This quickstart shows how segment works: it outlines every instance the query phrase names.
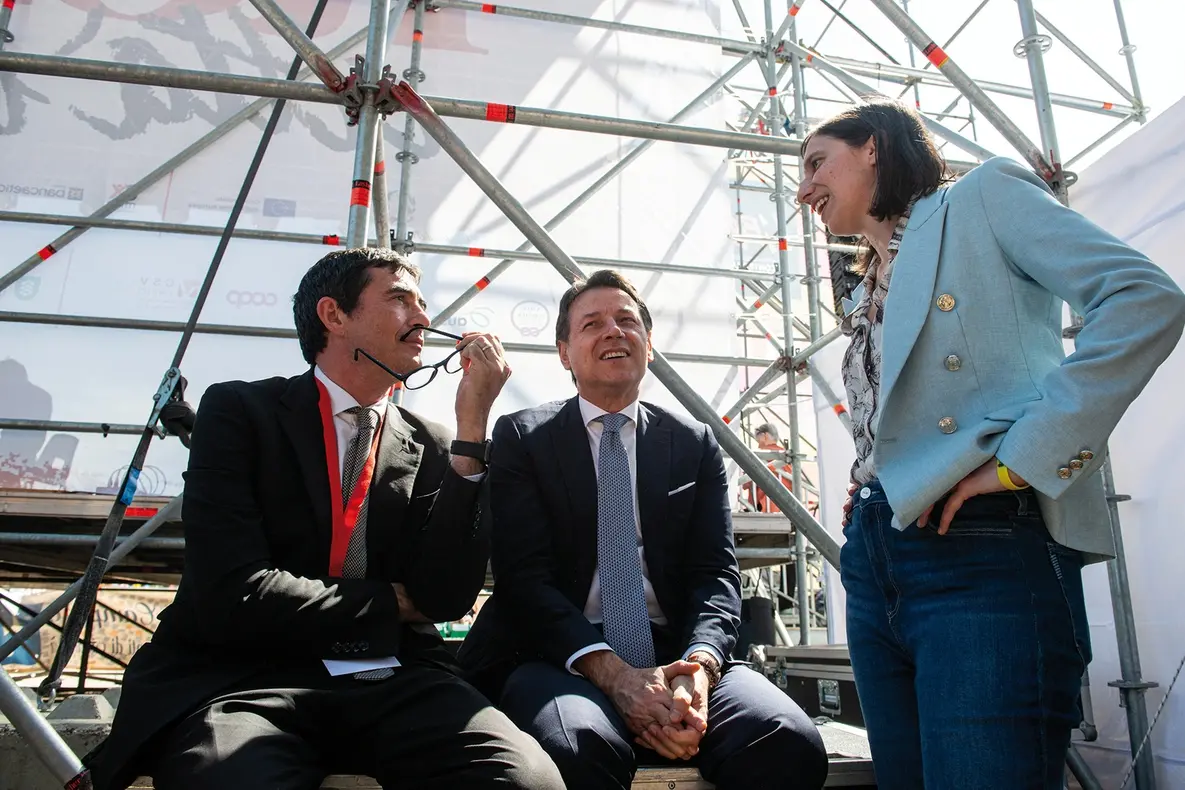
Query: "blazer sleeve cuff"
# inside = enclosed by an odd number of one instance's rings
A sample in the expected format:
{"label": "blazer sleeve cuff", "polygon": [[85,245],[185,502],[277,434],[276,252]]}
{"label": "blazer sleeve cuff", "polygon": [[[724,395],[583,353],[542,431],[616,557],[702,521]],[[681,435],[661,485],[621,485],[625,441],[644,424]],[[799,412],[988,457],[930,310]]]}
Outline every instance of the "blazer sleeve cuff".
{"label": "blazer sleeve cuff", "polygon": [[564,667],[572,674],[580,676],[582,674],[573,668],[574,663],[582,657],[591,653],[603,650],[613,650],[606,642],[600,642],[588,646],[581,649],[572,654],[567,660]]}
{"label": "blazer sleeve cuff", "polygon": [[713,645],[706,643],[693,643],[685,652],[681,658],[685,661],[689,660],[691,655],[698,651],[703,651],[715,658],[719,666],[723,669],[725,661],[719,650]]}

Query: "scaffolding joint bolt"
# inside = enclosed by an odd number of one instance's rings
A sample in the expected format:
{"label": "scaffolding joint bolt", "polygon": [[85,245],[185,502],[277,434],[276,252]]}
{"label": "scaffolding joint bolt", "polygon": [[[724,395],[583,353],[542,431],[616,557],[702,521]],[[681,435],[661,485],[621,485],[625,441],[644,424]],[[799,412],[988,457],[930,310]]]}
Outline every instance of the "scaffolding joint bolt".
{"label": "scaffolding joint bolt", "polygon": [[3,42],[7,44],[15,41],[15,37],[8,29],[4,28],[0,28],[0,34],[3,38]]}
{"label": "scaffolding joint bolt", "polygon": [[402,150],[395,154],[395,160],[401,163],[406,160],[411,164],[415,164],[418,163],[419,159],[418,155],[410,151]]}
{"label": "scaffolding joint bolt", "polygon": [[393,93],[394,82],[391,78],[391,69],[390,65],[384,65],[381,78],[376,86],[362,85],[364,91],[373,87],[375,92],[374,103],[377,110],[384,118],[400,109],[402,105]]}
{"label": "scaffolding joint bolt", "polygon": [[426,81],[426,74],[422,69],[416,68],[417,69],[408,68],[403,71],[402,74],[403,79],[415,86],[422,82]]}
{"label": "scaffolding joint bolt", "polygon": [[1122,691],[1133,691],[1140,692],[1159,687],[1158,683],[1150,681],[1138,681],[1117,680],[1108,682],[1108,686],[1120,689]]}
{"label": "scaffolding joint bolt", "polygon": [[1014,55],[1019,58],[1026,58],[1028,54],[1034,47],[1038,49],[1043,53],[1049,51],[1052,46],[1052,40],[1051,36],[1044,34],[1037,34],[1023,39],[1016,44],[1013,49]]}

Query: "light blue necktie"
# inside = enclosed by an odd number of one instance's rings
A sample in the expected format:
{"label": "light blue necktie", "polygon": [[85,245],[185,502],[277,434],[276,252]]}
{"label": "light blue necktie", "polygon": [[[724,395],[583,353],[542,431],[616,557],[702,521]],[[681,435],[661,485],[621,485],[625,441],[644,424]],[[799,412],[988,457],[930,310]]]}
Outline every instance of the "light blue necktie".
{"label": "light blue necktie", "polygon": [[616,413],[598,417],[604,427],[599,447],[598,463],[598,570],[603,618],[603,631],[607,642],[622,659],[636,668],[653,667],[656,663],[643,582],[634,509],[634,498],[628,457],[619,432],[630,418]]}

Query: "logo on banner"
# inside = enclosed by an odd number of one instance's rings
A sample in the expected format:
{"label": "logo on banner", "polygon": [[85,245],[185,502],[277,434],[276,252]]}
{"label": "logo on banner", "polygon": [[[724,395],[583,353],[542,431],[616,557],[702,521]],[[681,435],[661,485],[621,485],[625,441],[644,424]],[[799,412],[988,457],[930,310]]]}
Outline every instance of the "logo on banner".
{"label": "logo on banner", "polygon": [[196,298],[201,285],[201,280],[195,278],[191,279],[168,277],[159,277],[143,276],[138,279],[140,284],[139,293],[142,301],[148,304],[163,306],[174,306],[184,304],[190,304]]}
{"label": "logo on banner", "polygon": [[84,195],[84,189],[76,186],[56,185],[6,184],[0,182],[0,194],[8,194],[21,196],[44,197],[73,200],[82,200]]}
{"label": "logo on banner", "polygon": [[536,301],[530,300],[524,300],[515,305],[511,312],[511,322],[523,337],[536,338],[550,324],[550,313],[546,306]]}
{"label": "logo on banner", "polygon": [[461,331],[485,330],[492,325],[493,310],[486,307],[478,307],[466,314],[449,318],[445,323],[448,327]]}
{"label": "logo on banner", "polygon": [[295,200],[272,198],[264,198],[262,209],[262,215],[266,217],[295,217],[297,204]]}
{"label": "logo on banner", "polygon": [[28,301],[34,299],[38,293],[40,288],[41,280],[40,276],[28,275],[18,280],[14,285],[14,292],[17,298],[21,300]]}
{"label": "logo on banner", "polygon": [[227,303],[237,308],[250,307],[268,307],[275,306],[278,301],[277,295],[273,292],[251,291],[236,291],[228,291],[226,298]]}

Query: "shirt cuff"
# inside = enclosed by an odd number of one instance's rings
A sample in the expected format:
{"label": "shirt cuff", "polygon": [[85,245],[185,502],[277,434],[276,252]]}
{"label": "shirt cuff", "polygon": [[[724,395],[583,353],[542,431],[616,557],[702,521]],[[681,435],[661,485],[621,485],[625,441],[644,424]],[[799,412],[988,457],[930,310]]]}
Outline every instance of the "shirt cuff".
{"label": "shirt cuff", "polygon": [[703,651],[715,658],[721,670],[723,670],[725,663],[723,658],[717,648],[707,643],[696,643],[691,645],[683,655],[683,660],[687,661],[692,654],[698,651]]}
{"label": "shirt cuff", "polygon": [[575,652],[566,662],[565,667],[570,673],[579,676],[583,675],[573,668],[574,663],[585,655],[602,650],[607,650],[611,651],[613,649],[606,643],[603,642],[590,645]]}
{"label": "shirt cuff", "polygon": [[486,476],[486,472],[482,472],[477,474],[464,476],[463,479],[472,482],[481,482],[484,478]]}

